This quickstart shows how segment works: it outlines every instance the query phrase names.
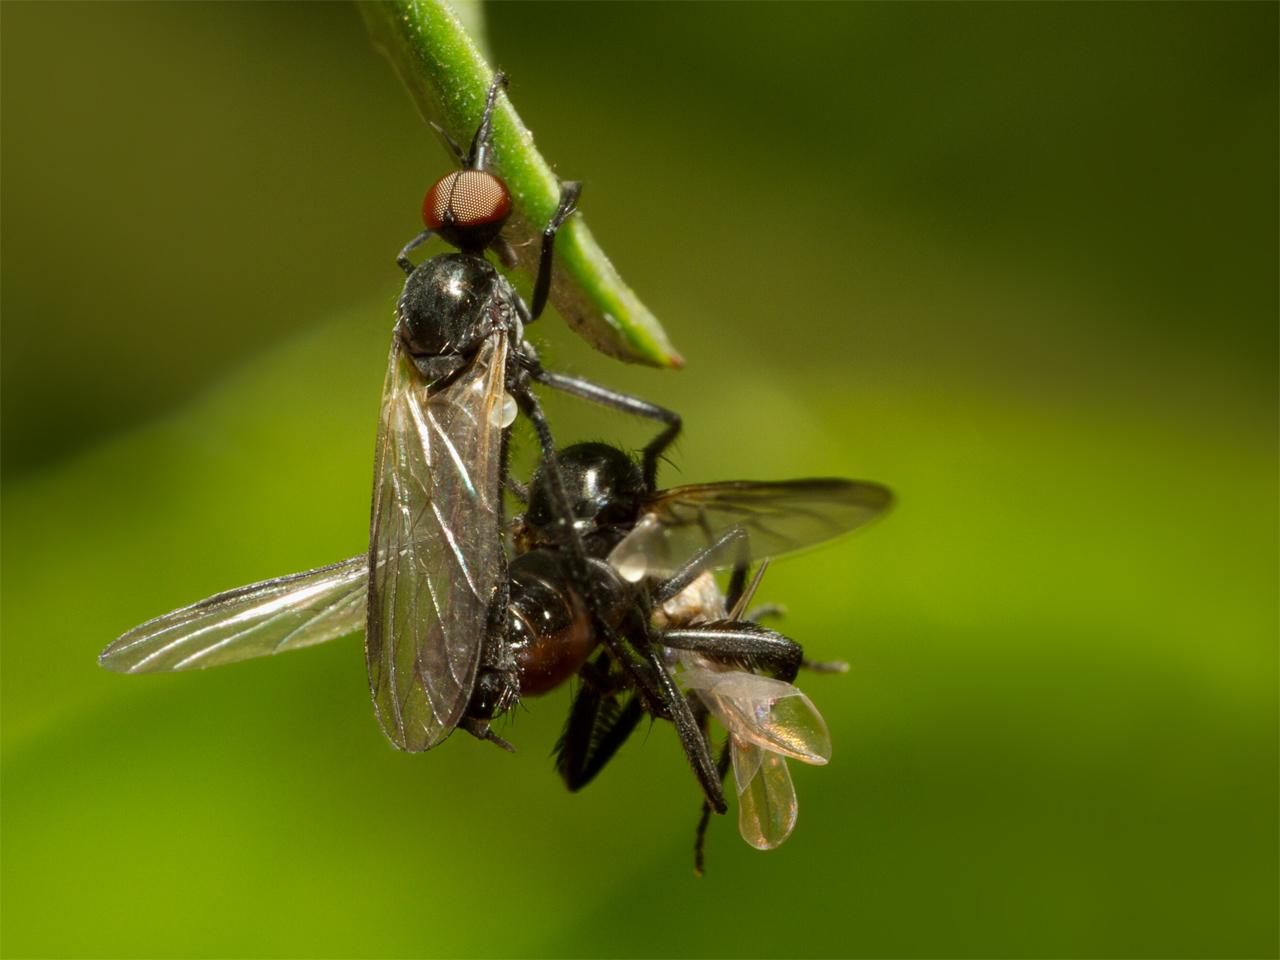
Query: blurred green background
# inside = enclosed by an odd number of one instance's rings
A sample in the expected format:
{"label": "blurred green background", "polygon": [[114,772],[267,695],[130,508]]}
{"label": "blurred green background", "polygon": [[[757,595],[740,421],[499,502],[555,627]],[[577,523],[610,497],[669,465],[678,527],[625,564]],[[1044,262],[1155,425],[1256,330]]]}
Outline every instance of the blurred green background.
{"label": "blurred green background", "polygon": [[[625,367],[589,351],[553,316],[533,329],[551,363],[680,408],[689,424],[666,482],[840,474],[888,482],[901,498],[895,515],[859,536],[773,566],[763,596],[789,605],[785,629],[818,657],[849,659],[850,674],[804,681],[829,723],[837,752],[828,768],[794,768],[801,818],[791,841],[766,856],[740,842],[732,816],[713,824],[705,879],[690,870],[699,795],[667,725],[635,738],[590,790],[565,794],[547,758],[568,707],[565,693],[528,703],[502,731],[521,748],[514,758],[460,736],[426,757],[393,753],[372,719],[359,640],[203,674],[124,678],[96,667],[98,649],[133,624],[221,589],[359,553],[366,538],[375,414],[398,279],[392,255],[413,234],[422,191],[450,165],[347,5],[3,5],[3,952],[10,956],[808,955],[1275,956],[1277,947],[1277,5],[495,5],[491,41],[517,106],[562,175],[587,181],[582,206],[595,234],[689,360],[680,374]],[[559,436],[640,444],[646,432],[625,418],[549,397]]]}

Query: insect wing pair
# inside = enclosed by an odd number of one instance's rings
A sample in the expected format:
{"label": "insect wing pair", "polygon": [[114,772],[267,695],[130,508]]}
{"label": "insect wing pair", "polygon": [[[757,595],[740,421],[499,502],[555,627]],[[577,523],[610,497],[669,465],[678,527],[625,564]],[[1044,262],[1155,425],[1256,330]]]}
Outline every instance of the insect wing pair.
{"label": "insect wing pair", "polygon": [[677,657],[677,681],[683,689],[694,692],[728,732],[730,753],[739,802],[739,832],[745,841],[760,850],[775,849],[789,837],[797,821],[798,803],[786,762],[787,757],[818,766],[829,762],[832,743],[824,720],[807,696],[791,683],[743,670],[724,667],[698,656],[681,651]]}
{"label": "insect wing pair", "polygon": [[[464,464],[487,462],[476,454],[465,460],[446,442],[460,406],[451,404],[442,424],[427,405],[412,404],[413,381],[393,351],[379,439],[379,482],[370,555],[224,592],[136,627],[111,644],[99,658],[103,666],[121,673],[142,673],[198,669],[315,645],[369,627],[382,639],[366,639],[373,697],[385,730],[396,746],[424,749],[446,737],[466,708],[488,619],[483,602],[506,569],[500,533],[490,525],[501,520],[500,500]],[[839,480],[809,480],[792,482],[705,484],[660,491],[647,499],[640,521],[615,549],[633,569],[639,564],[653,571],[685,561],[743,527],[744,516],[757,525],[768,517],[767,535],[746,534],[745,546],[703,554],[707,568],[728,566],[742,559],[766,559],[772,549],[799,549],[860,525],[889,505],[890,494],[878,485]],[[760,713],[759,704],[731,712],[734,699],[724,689],[708,693],[712,710],[735,718],[738,729],[760,724],[764,742],[774,742],[786,718]],[[469,430],[497,429],[501,399],[496,388],[466,420]],[[444,457],[444,464],[425,474],[431,450]],[[413,644],[389,643],[390,635],[415,637]],[[778,693],[762,676],[757,690]],[[442,478],[433,488],[422,482],[425,476]],[[678,556],[674,543],[690,556]]]}
{"label": "insect wing pair", "polygon": [[389,362],[378,434],[370,552],[333,565],[228,591],[136,627],[111,644],[100,657],[101,665],[118,672],[138,673],[202,668],[314,645],[367,628],[366,654],[372,698],[385,733],[398,748],[420,752],[440,742],[454,729],[467,706],[480,655],[489,608],[507,568],[502,543],[500,463],[503,430],[511,423],[511,401],[503,388],[506,339],[499,336],[485,342],[468,368],[444,390],[432,391],[396,337]]}
{"label": "insect wing pair", "polygon": [[394,338],[383,395],[376,448],[374,492],[368,565],[368,610],[365,647],[371,695],[383,730],[396,746],[407,751],[424,751],[442,741],[458,724],[469,703],[483,645],[485,624],[507,569],[502,537],[502,434],[514,418],[514,402],[505,392],[507,341],[502,334],[487,339],[463,374],[442,390],[433,390],[409,357],[399,337]]}
{"label": "insect wing pair", "polygon": [[509,401],[502,388],[501,367],[504,344],[500,337],[482,349],[469,369],[446,390],[432,393],[396,339],[389,364],[378,435],[370,553],[328,566],[227,591],[135,627],[104,650],[99,663],[115,672],[140,673],[200,669],[315,645],[367,628],[366,647],[371,693],[384,730],[397,748],[422,751],[443,740],[458,723],[471,695],[490,604],[505,573],[499,469],[502,431],[509,425]]}

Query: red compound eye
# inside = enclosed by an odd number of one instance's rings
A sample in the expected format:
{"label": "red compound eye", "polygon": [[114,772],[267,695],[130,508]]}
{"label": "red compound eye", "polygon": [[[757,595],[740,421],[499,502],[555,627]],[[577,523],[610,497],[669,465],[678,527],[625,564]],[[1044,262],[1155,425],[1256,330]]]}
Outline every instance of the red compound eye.
{"label": "red compound eye", "polygon": [[445,233],[501,224],[511,211],[511,197],[503,181],[492,174],[481,170],[462,170],[446,175],[428,191],[423,203],[423,221],[429,229]]}

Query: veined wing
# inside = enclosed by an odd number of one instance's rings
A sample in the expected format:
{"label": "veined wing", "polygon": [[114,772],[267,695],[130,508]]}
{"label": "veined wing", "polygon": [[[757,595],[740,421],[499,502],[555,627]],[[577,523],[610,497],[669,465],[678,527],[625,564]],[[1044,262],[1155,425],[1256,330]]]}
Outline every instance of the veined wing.
{"label": "veined wing", "polygon": [[676,676],[682,688],[696,694],[729,733],[732,759],[739,802],[739,831],[750,845],[763,850],[775,848],[787,839],[796,824],[798,805],[785,758],[797,759],[810,764],[826,764],[832,752],[826,724],[808,697],[790,683],[745,671],[717,666],[706,658],[684,652],[677,657],[680,668]]}
{"label": "veined wing", "polygon": [[890,490],[878,484],[840,479],[805,479],[779,482],[735,482],[682,486],[659,492],[649,502],[638,524],[613,550],[608,560],[626,578],[634,582],[646,576],[662,577],[671,574],[733,530],[741,529],[746,539],[726,546],[708,559],[708,567],[724,567],[749,560],[761,560],[808,547],[861,526],[888,509],[893,500]]}
{"label": "veined wing", "polygon": [[424,378],[395,336],[384,390],[377,443],[369,563],[369,585],[366,657],[371,693],[382,728],[395,747],[421,752],[444,740],[461,719],[471,694],[493,600],[507,569],[501,536],[500,462],[504,424],[507,339],[496,333],[483,343],[471,363],[448,385],[437,389]]}
{"label": "veined wing", "polygon": [[199,669],[277,653],[322,643],[357,631],[364,626],[367,558],[359,556],[317,569],[270,580],[227,591],[152,620],[130,630],[107,647],[98,658],[103,667],[123,674]]}
{"label": "veined wing", "polygon": [[680,659],[681,668],[675,677],[683,689],[695,691],[720,722],[737,738],[766,750],[811,764],[824,765],[831,756],[831,741],[825,722],[810,699],[794,685],[778,679],[741,670],[713,666],[704,658],[700,666],[697,658],[686,653]]}
{"label": "veined wing", "polygon": [[798,802],[784,756],[767,751],[753,743],[731,736],[731,754],[739,803],[739,831],[744,840],[756,849],[769,850],[781,845],[792,833],[798,817]]}

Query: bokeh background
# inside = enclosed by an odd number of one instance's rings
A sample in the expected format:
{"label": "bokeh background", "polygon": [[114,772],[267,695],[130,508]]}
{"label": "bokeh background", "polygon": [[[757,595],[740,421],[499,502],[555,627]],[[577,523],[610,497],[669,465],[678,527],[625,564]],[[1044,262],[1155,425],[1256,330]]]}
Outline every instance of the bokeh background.
{"label": "bokeh background", "polygon": [[[1277,6],[1273,5],[493,5],[488,29],[517,106],[562,175],[586,180],[583,210],[601,242],[689,360],[680,374],[625,367],[591,352],[553,316],[534,329],[551,363],[678,407],[688,419],[667,482],[838,474],[886,481],[901,498],[895,515],[858,536],[773,566],[763,594],[791,608],[784,628],[818,657],[850,660],[849,675],[807,679],[837,748],[828,768],[796,768],[801,822],[785,847],[764,856],[741,843],[732,816],[713,824],[706,878],[690,870],[699,794],[666,725],[634,739],[590,790],[565,794],[548,761],[568,695],[530,702],[503,731],[521,747],[514,758],[460,736],[426,757],[395,754],[372,719],[359,640],[203,674],[125,678],[98,669],[96,652],[132,624],[221,589],[359,553],[366,537],[374,421],[398,276],[391,257],[414,231],[421,192],[450,164],[347,5],[3,4],[3,952],[10,956],[810,955],[1275,956],[1277,948]],[[640,444],[646,432],[619,416],[549,397],[560,436]]]}

